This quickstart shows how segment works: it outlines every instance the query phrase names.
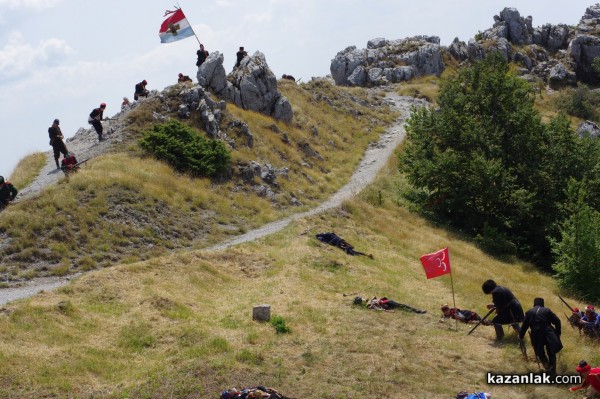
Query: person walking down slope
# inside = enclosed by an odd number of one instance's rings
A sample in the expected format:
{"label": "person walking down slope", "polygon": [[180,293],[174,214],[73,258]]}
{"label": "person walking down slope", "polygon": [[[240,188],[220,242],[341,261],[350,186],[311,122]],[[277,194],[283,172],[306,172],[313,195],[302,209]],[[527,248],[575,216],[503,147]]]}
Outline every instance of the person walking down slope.
{"label": "person walking down slope", "polygon": [[146,88],[147,82],[148,81],[144,80],[143,81],[136,84],[135,87],[134,100],[136,100],[136,101],[141,97],[148,97],[149,92]]}
{"label": "person walking down slope", "polygon": [[15,199],[18,193],[17,189],[9,182],[5,181],[4,177],[0,175],[0,210],[7,206],[9,203]]}
{"label": "person walking down slope", "polygon": [[208,51],[204,49],[204,45],[202,44],[200,44],[200,48],[197,52],[197,59],[196,66],[200,67],[205,61],[207,58],[209,54],[209,52]]}
{"label": "person walking down slope", "polygon": [[68,153],[67,147],[63,141],[64,137],[61,130],[59,126],[59,119],[55,119],[52,125],[48,128],[48,132],[50,140],[49,144],[51,145],[53,149],[54,157],[57,169],[60,169],[59,162],[61,152],[65,157]]}
{"label": "person walking down slope", "polygon": [[98,135],[99,142],[104,140],[103,135],[103,127],[101,122],[103,119],[103,113],[106,107],[106,103],[101,103],[99,108],[93,109],[89,116],[88,121],[95,129]]}
{"label": "person walking down slope", "polygon": [[560,337],[561,333],[561,320],[548,308],[544,306],[544,298],[534,298],[533,308],[527,311],[519,334],[521,341],[525,336],[527,330],[531,327],[531,342],[537,357],[544,367],[547,373],[556,374],[556,355],[563,347]]}
{"label": "person walking down slope", "polygon": [[491,294],[493,303],[487,305],[488,309],[496,308],[496,316],[490,321],[493,323],[496,333],[496,339],[500,340],[504,337],[504,333],[502,325],[506,324],[510,324],[518,335],[520,332],[520,328],[518,323],[523,321],[524,317],[524,313],[520,303],[511,291],[507,288],[497,285],[495,281],[490,279],[484,282],[482,286],[482,289],[485,294]]}
{"label": "person walking down slope", "polygon": [[239,51],[236,54],[236,62],[235,66],[236,68],[240,66],[241,61],[247,56],[248,56],[247,52],[244,49],[244,47],[239,47]]}

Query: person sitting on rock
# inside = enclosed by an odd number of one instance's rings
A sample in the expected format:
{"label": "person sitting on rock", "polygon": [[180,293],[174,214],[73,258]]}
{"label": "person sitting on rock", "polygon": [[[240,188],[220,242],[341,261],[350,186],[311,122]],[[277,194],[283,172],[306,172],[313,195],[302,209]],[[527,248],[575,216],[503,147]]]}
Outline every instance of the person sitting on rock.
{"label": "person sitting on rock", "polygon": [[135,87],[134,100],[136,100],[136,101],[141,97],[148,97],[149,93],[149,92],[146,88],[147,82],[148,81],[144,80],[143,81],[136,84]]}
{"label": "person sitting on rock", "polygon": [[181,73],[179,73],[178,76],[178,83],[188,82],[192,82],[192,79],[188,76]]}

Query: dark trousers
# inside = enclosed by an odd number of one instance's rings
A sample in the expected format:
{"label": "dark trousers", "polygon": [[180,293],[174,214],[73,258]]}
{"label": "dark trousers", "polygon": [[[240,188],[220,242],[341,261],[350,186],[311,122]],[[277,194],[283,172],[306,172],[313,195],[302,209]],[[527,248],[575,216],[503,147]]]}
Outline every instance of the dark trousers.
{"label": "dark trousers", "polygon": [[96,131],[99,139],[102,139],[103,127],[100,121],[94,119],[92,122],[92,124]]}
{"label": "dark trousers", "polygon": [[548,344],[544,341],[540,342],[531,343],[534,348],[534,351],[540,362],[545,367],[547,372],[556,372],[556,353],[554,353]]}

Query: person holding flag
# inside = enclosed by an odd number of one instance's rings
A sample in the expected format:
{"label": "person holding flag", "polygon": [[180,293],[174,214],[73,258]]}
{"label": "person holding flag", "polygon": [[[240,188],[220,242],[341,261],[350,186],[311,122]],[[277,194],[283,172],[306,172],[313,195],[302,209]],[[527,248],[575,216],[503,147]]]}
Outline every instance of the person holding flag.
{"label": "person holding flag", "polygon": [[501,340],[504,336],[504,331],[502,325],[506,324],[510,324],[518,335],[520,331],[519,323],[524,320],[524,312],[520,303],[510,289],[497,285],[494,280],[489,279],[482,284],[482,289],[485,294],[492,294],[492,303],[487,305],[488,310],[494,308],[496,312],[496,316],[492,320],[496,333],[496,339]]}

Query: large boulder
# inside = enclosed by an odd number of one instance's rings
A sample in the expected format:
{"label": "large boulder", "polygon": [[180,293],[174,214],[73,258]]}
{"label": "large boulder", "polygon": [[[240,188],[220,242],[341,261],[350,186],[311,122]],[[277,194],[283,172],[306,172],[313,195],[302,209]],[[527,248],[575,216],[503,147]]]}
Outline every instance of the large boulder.
{"label": "large boulder", "polygon": [[564,24],[554,25],[546,24],[541,27],[538,27],[533,30],[532,40],[534,44],[541,46],[549,51],[549,52],[554,53],[561,49],[565,49],[568,47],[569,27]]}
{"label": "large boulder", "polygon": [[442,58],[442,51],[438,37],[430,36],[417,36],[398,40],[387,40],[383,38],[372,39],[367,44],[367,48],[359,50],[355,46],[351,46],[339,52],[331,62],[330,69],[332,78],[336,84],[350,86],[375,86],[404,81],[418,76],[431,75],[440,75],[444,69]]}
{"label": "large boulder", "polygon": [[264,55],[258,51],[251,56],[245,57],[240,64],[229,75],[225,75],[225,70],[223,66],[223,55],[217,52],[211,53],[207,59],[198,69],[197,77],[199,84],[203,87],[211,89],[216,95],[225,100],[233,103],[242,108],[262,113],[287,123],[291,121],[293,117],[292,107],[287,98],[280,93],[277,88],[277,79],[268,66]]}
{"label": "large boulder", "polygon": [[600,57],[600,38],[590,35],[585,34],[581,35],[577,35],[571,42],[568,49],[568,53],[577,66],[575,71],[578,79],[586,83],[597,83],[600,81],[597,74],[593,69],[592,63],[595,58]]}
{"label": "large boulder", "polygon": [[585,13],[582,17],[578,26],[577,27],[577,34],[592,34],[597,31],[598,27],[600,24],[600,4],[596,4],[587,8]]}

